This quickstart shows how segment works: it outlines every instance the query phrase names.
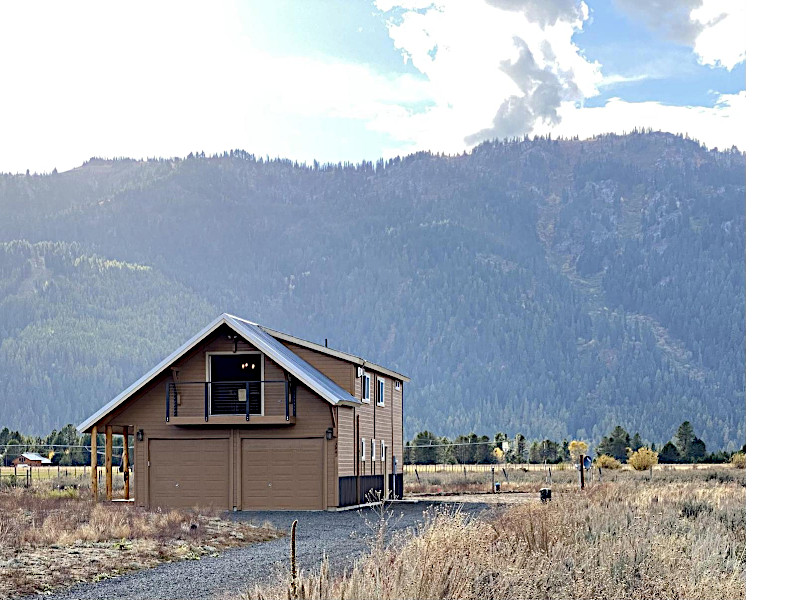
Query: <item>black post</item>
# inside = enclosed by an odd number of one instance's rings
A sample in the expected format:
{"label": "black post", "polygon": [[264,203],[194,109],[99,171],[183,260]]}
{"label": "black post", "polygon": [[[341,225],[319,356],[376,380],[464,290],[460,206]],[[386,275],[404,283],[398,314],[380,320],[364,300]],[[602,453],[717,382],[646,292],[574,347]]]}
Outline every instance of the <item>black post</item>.
{"label": "black post", "polygon": [[285,417],[286,421],[289,421],[289,381],[285,381]]}
{"label": "black post", "polygon": [[166,422],[169,422],[170,418],[169,393],[170,384],[169,381],[166,385],[166,398],[165,396],[166,404]]}
{"label": "black post", "polygon": [[494,466],[491,467],[492,481],[492,487],[491,492],[494,493],[495,491],[495,470]]}
{"label": "black post", "polygon": [[209,387],[210,383],[205,381],[204,386],[204,403],[205,421],[208,421],[209,417]]}
{"label": "black post", "polygon": [[249,421],[250,417],[250,409],[249,405],[250,395],[250,381],[246,382],[246,421]]}
{"label": "black post", "polygon": [[581,489],[584,489],[584,457],[582,454],[579,456],[580,466],[580,485]]}

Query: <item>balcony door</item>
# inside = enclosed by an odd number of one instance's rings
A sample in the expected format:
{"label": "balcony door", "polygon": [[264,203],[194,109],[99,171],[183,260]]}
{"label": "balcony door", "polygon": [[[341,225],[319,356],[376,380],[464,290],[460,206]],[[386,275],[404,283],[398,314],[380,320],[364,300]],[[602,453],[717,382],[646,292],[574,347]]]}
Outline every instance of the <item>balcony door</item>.
{"label": "balcony door", "polygon": [[263,357],[260,353],[245,353],[225,354],[209,353],[207,357],[207,369],[209,385],[210,414],[215,415],[246,414],[248,405],[250,415],[263,415],[262,403]]}

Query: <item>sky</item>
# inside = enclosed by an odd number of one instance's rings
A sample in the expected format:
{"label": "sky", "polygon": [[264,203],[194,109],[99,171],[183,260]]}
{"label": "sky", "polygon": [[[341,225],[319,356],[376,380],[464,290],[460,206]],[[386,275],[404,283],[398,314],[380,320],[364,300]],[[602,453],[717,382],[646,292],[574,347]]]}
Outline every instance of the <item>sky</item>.
{"label": "sky", "polygon": [[743,0],[295,0],[192,2],[3,2],[0,6],[0,65],[3,72],[0,105],[0,172],[46,172],[72,169],[91,157],[169,157],[243,149],[256,155],[325,162],[376,160],[424,150],[452,154],[466,151],[485,140],[549,134],[582,138],[645,127],[689,135],[710,147],[745,149],[745,17]]}

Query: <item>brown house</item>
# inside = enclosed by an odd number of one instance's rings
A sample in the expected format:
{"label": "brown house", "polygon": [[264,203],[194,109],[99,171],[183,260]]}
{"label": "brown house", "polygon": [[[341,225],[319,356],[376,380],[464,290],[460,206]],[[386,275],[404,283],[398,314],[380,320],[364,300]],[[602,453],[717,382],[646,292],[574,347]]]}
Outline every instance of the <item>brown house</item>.
{"label": "brown house", "polygon": [[402,497],[403,386],[409,378],[358,357],[284,334],[224,313],[78,427],[83,432],[105,431],[108,449],[111,434],[133,434],[136,460],[135,504],[148,508],[206,506],[233,510],[328,509],[359,504],[381,496]]}

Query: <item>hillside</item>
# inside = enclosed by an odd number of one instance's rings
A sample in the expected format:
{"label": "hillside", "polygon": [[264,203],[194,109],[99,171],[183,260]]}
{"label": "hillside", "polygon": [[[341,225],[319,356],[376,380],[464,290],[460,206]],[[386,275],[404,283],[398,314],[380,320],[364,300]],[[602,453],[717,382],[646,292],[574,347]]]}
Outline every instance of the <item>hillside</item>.
{"label": "hillside", "polygon": [[238,150],[222,156],[140,162],[92,160],[70,172],[44,176],[0,175],[0,284],[0,420],[11,427],[40,432],[85,417],[222,310],[368,357],[411,376],[406,398],[406,435],[425,428],[447,435],[503,430],[540,438],[584,437],[596,441],[618,423],[652,441],[666,441],[680,422],[689,418],[710,449],[739,447],[744,441],[745,159],[740,153],[708,151],[694,142],[668,134],[638,133],[584,141],[540,139],[482,144],[469,154],[449,157],[421,154],[375,164],[304,166],[283,160],[260,160]]}

